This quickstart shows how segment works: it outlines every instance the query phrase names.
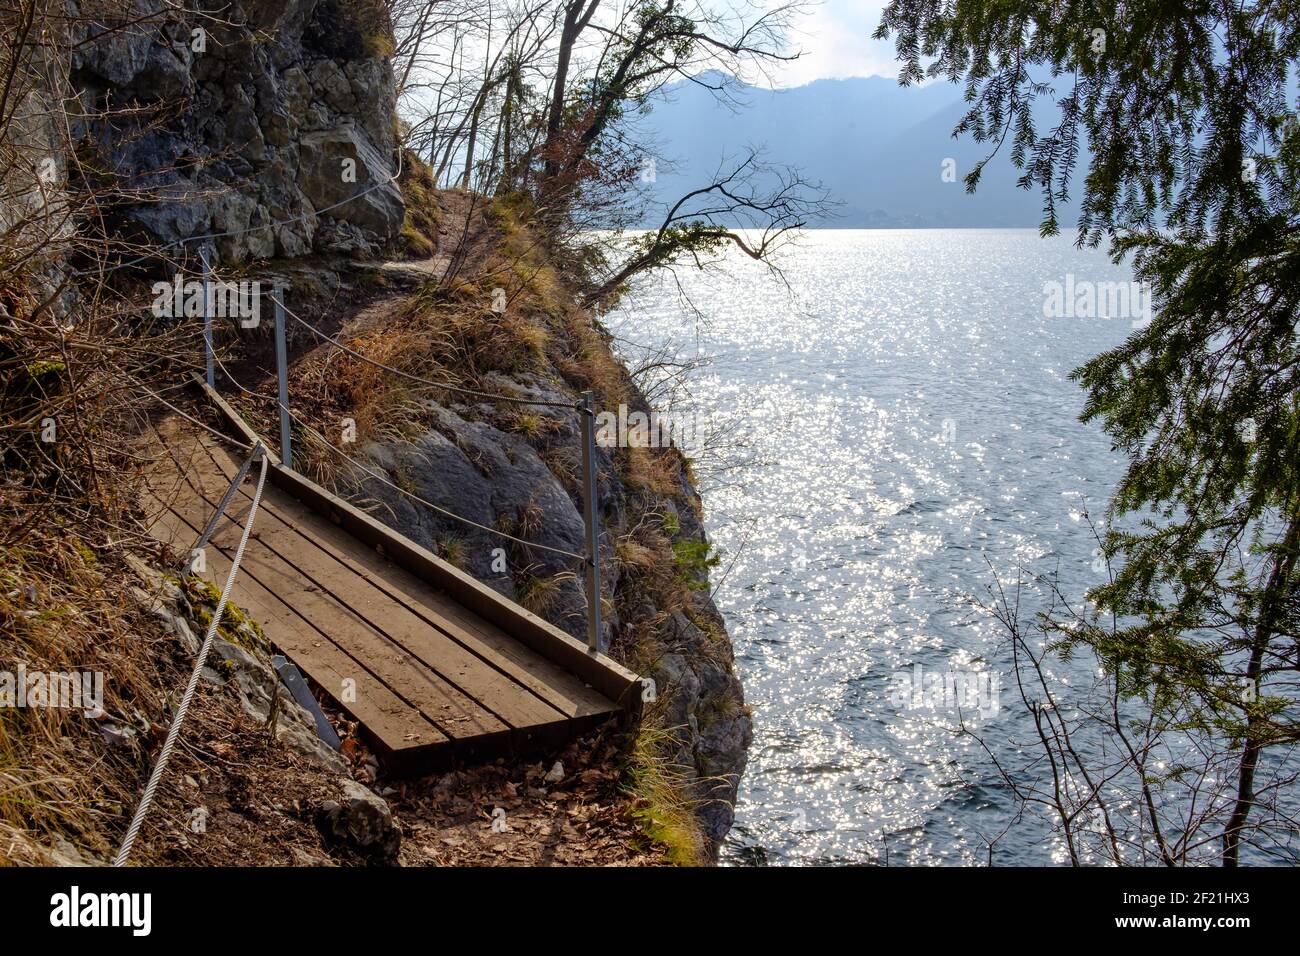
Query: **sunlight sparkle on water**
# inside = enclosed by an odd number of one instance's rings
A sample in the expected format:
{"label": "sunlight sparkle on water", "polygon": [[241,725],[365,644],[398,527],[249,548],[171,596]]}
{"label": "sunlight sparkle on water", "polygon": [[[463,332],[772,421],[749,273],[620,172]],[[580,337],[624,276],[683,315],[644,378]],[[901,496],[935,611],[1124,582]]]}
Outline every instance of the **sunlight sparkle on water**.
{"label": "sunlight sparkle on water", "polygon": [[[891,684],[914,668],[1007,673],[1005,639],[986,610],[990,584],[1024,566],[1055,573],[1078,595],[1094,584],[1091,535],[1070,492],[1098,507],[1120,467],[1103,436],[1077,422],[1082,395],[1067,375],[1079,362],[1124,338],[1123,323],[1053,321],[1042,316],[1042,282],[1070,271],[1104,279],[1128,277],[1103,256],[1021,230],[813,232],[786,268],[797,299],[737,258],[728,277],[678,274],[704,320],[684,308],[671,281],[638,290],[608,322],[620,336],[649,346],[672,339],[712,361],[690,379],[698,424],[721,437],[722,451],[697,461],[710,535],[727,569],[715,596],[728,622],[756,729],[725,860],[740,863],[986,863],[989,841],[1002,830],[1013,804],[972,740],[956,734],[956,714],[898,706]],[[1062,856],[1048,819],[1028,820],[996,845],[997,862],[1049,862]],[[1006,698],[981,729],[1008,757],[1031,731]]]}

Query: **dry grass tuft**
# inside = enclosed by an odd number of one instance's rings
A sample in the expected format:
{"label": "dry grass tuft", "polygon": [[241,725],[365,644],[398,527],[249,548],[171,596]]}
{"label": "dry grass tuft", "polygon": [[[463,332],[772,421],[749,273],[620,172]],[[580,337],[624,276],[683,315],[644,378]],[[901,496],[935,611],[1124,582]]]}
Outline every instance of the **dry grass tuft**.
{"label": "dry grass tuft", "polygon": [[680,487],[677,463],[669,450],[630,446],[618,450],[617,458],[624,481],[634,490],[671,497],[679,497]]}
{"label": "dry grass tuft", "polygon": [[516,576],[516,600],[526,609],[539,616],[545,616],[547,612],[554,608],[566,585],[575,579],[575,573],[566,571],[547,577],[538,577],[526,571]]}
{"label": "dry grass tuft", "polygon": [[68,674],[94,673],[103,676],[103,716],[45,706],[0,707],[0,862],[41,863],[48,849],[63,840],[103,858],[113,850],[109,837],[119,829],[137,800],[140,767],[136,748],[115,748],[107,742],[114,734],[147,740],[165,720],[159,688],[175,685],[171,651],[177,646],[141,605],[138,579],[121,563],[115,549],[93,547],[72,535],[36,536],[19,546],[0,552],[0,667],[12,680],[19,671]]}
{"label": "dry grass tuft", "polygon": [[420,157],[410,150],[405,150],[403,158],[403,172],[399,183],[406,205],[406,214],[400,237],[404,252],[412,259],[426,259],[436,255],[440,215],[436,198],[437,190],[432,171]]}

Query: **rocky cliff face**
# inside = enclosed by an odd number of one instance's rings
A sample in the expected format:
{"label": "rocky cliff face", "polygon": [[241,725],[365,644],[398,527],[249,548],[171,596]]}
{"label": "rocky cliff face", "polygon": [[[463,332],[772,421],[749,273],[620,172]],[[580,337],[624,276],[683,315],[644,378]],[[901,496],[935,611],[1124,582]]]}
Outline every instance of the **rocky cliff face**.
{"label": "rocky cliff face", "polygon": [[163,0],[133,0],[97,27],[78,23],[70,80],[77,97],[88,107],[143,106],[138,118],[86,123],[73,137],[91,142],[119,188],[145,191],[151,201],[127,206],[117,229],[152,243],[214,248],[217,260],[229,265],[262,258],[304,256],[314,252],[369,253],[398,235],[405,212],[400,190],[392,180],[396,170],[394,92],[383,24],[356,13],[370,5],[326,0],[239,0],[209,4],[211,17],[188,19]]}

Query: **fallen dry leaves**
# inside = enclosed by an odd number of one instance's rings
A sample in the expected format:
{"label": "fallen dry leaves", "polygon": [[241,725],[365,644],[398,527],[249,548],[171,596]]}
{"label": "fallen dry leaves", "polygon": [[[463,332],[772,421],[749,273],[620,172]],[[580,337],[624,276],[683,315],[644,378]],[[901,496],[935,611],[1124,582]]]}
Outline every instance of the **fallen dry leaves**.
{"label": "fallen dry leaves", "polygon": [[[663,856],[626,817],[631,798],[619,790],[619,754],[613,742],[598,734],[578,740],[558,755],[531,762],[508,763],[504,761],[394,785],[396,792],[386,796],[402,824],[404,836],[401,860],[404,865],[477,866],[652,866],[664,864]],[[545,780],[559,759],[564,773],[554,784]]]}

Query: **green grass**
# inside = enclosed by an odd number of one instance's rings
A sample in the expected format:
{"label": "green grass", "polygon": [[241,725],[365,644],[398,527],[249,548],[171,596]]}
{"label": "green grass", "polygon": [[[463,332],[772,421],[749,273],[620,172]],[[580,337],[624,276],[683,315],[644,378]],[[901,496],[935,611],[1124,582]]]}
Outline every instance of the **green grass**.
{"label": "green grass", "polygon": [[628,771],[628,792],[633,801],[629,815],[651,841],[664,849],[667,861],[676,866],[701,866],[707,863],[704,838],[689,795],[690,789],[689,775],[671,764],[665,754],[673,740],[668,731],[643,722],[634,741]]}
{"label": "green grass", "polygon": [[[229,643],[237,645],[253,653],[263,655],[269,654],[271,645],[260,624],[248,615],[232,599],[227,601],[217,635]],[[220,599],[220,591],[209,582],[195,577],[190,577],[184,580],[184,590],[194,609],[195,617],[201,628],[200,639],[211,623],[212,616]]]}
{"label": "green grass", "polygon": [[536,438],[541,434],[542,426],[540,416],[534,413],[521,413],[511,421],[510,426],[512,430],[529,438]]}
{"label": "green grass", "polygon": [[672,543],[675,571],[679,580],[690,590],[702,590],[708,587],[708,572],[720,563],[720,556],[711,553],[711,547],[706,541],[688,540],[677,540]]}

